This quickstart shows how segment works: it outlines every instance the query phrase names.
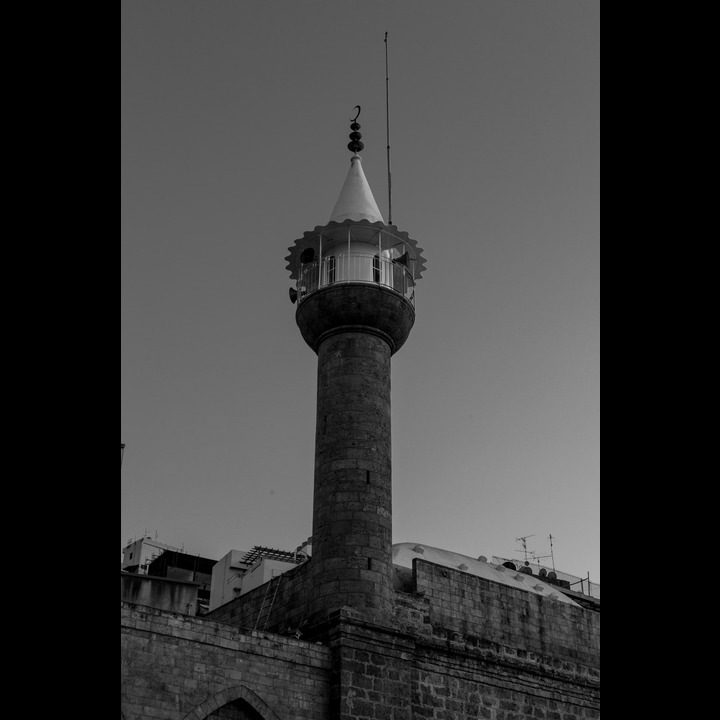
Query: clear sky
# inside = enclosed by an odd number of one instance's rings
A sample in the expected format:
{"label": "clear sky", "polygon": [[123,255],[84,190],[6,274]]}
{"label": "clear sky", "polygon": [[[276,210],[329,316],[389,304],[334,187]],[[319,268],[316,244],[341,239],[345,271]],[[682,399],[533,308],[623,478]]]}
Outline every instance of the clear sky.
{"label": "clear sky", "polygon": [[549,555],[551,533],[556,569],[600,581],[599,478],[599,0],[394,0],[372,1],[122,0],[121,440],[126,446],[121,473],[121,545],[145,532],[190,553],[218,559],[231,550],[261,545],[292,550],[311,534],[317,358],[301,339],[288,295],[287,248],[305,232],[328,221],[349,167],[348,134],[354,105],[362,105],[363,169],[386,221],[388,205],[384,34],[388,32],[392,190],[392,221],[422,246],[428,269],[418,284],[415,325],[406,344],[393,358],[392,382],[394,542],[418,542],[474,556],[518,556],[523,535],[535,555]]}

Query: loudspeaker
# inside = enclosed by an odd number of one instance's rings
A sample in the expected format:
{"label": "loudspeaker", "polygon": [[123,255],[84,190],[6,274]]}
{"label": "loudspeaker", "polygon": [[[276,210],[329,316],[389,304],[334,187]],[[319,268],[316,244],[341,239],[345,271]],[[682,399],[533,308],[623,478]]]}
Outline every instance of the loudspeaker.
{"label": "loudspeaker", "polygon": [[295,303],[297,299],[298,295],[297,291],[296,289],[291,287],[290,289],[289,287],[289,295],[291,303]]}

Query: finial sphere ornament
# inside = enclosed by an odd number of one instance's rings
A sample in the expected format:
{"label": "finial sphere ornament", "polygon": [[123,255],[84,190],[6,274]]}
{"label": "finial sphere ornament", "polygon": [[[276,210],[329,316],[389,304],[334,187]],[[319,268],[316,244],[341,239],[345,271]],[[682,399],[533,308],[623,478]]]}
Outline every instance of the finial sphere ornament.
{"label": "finial sphere ornament", "polygon": [[364,145],[361,141],[362,134],[358,131],[361,126],[357,122],[357,118],[361,111],[361,107],[356,104],[357,112],[354,118],[351,118],[352,122],[350,127],[352,131],[349,136],[351,141],[347,146],[351,152],[356,153],[364,149]]}

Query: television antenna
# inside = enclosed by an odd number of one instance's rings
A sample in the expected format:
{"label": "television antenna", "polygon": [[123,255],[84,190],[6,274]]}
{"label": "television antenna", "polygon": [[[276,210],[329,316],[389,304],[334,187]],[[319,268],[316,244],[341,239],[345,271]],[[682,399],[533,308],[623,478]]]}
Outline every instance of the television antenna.
{"label": "television antenna", "polygon": [[523,551],[525,558],[526,563],[528,559],[527,539],[534,536],[533,534],[527,536],[516,538],[514,542],[521,542],[523,547]]}
{"label": "television antenna", "polygon": [[[526,566],[530,564],[530,560],[537,562],[539,564],[540,560],[553,557],[551,555],[539,555],[533,550],[528,550],[527,545],[527,539],[534,536],[533,534],[527,536],[516,538],[516,542],[521,542],[523,547],[524,563]],[[554,563],[553,565],[553,571],[554,569]]]}

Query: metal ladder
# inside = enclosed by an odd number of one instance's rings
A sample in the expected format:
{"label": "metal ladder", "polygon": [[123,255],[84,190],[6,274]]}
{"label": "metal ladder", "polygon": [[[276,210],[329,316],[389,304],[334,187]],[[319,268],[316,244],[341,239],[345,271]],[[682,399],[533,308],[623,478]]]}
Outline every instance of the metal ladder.
{"label": "metal ladder", "polygon": [[[255,623],[254,630],[260,629],[265,630],[275,601],[282,577],[282,574],[272,577],[268,583],[261,607]],[[262,628],[260,626],[262,622]]]}

